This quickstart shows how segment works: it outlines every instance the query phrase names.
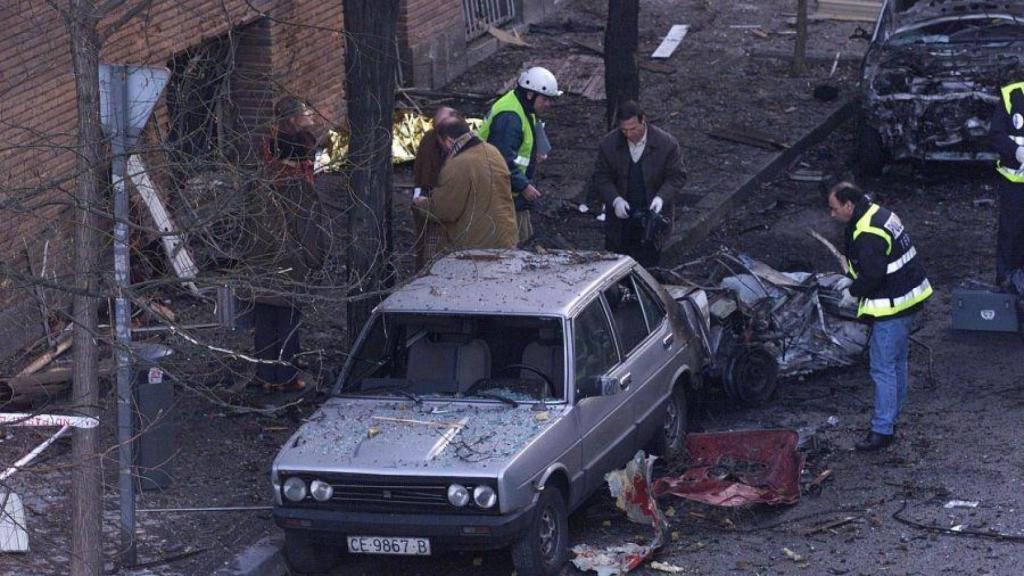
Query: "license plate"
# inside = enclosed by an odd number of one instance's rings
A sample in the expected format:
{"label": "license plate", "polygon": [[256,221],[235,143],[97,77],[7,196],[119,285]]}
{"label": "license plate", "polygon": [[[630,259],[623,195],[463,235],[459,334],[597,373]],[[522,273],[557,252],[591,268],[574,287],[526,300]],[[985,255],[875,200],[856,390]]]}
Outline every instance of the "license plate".
{"label": "license plate", "polygon": [[347,540],[349,553],[364,554],[405,555],[418,555],[427,556],[431,554],[430,543],[429,539],[425,538],[354,536],[349,536]]}

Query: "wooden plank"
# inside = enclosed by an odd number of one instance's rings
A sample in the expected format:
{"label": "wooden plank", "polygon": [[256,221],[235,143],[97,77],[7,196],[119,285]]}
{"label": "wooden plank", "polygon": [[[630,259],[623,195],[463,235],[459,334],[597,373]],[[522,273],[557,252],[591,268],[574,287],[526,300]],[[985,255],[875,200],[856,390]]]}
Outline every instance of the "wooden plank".
{"label": "wooden plank", "polygon": [[688,25],[677,24],[672,26],[670,30],[659,46],[651,56],[652,59],[666,59],[670,57],[681,42],[685,37],[689,29]]}

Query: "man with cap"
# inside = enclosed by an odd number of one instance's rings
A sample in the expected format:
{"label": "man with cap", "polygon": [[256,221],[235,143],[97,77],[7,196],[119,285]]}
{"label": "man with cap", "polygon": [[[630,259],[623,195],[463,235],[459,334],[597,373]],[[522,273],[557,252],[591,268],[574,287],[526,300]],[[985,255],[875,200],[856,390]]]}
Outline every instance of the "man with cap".
{"label": "man with cap", "polygon": [[511,176],[511,192],[515,203],[519,240],[522,244],[532,237],[533,232],[530,214],[534,202],[542,196],[532,181],[537,163],[536,131],[537,114],[542,114],[552,106],[555,98],[562,94],[552,73],[544,67],[532,67],[521,74],[515,88],[505,94],[494,103],[479,130],[478,137],[496,147],[505,159]]}

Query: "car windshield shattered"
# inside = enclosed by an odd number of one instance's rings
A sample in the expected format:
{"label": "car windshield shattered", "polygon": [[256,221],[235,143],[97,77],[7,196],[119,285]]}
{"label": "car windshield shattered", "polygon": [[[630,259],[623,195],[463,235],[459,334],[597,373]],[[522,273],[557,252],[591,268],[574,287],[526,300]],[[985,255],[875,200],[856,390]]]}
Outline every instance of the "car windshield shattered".
{"label": "car windshield shattered", "polygon": [[337,388],[338,395],[383,396],[403,396],[418,402],[427,399],[463,400],[501,402],[512,405],[544,401],[565,401],[565,366],[562,320],[553,317],[441,314],[382,313],[375,316],[370,329],[355,350]]}

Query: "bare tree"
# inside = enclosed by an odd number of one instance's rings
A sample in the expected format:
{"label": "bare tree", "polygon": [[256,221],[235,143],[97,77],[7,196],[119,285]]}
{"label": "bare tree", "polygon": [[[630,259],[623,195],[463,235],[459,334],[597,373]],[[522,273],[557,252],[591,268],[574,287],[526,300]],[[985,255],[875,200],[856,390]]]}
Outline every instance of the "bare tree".
{"label": "bare tree", "polygon": [[807,32],[808,5],[807,0],[797,0],[797,27],[791,71],[793,75],[800,75],[806,73],[806,54]]}
{"label": "bare tree", "polygon": [[399,0],[344,0],[344,14],[346,29],[346,90],[350,136],[349,160],[353,167],[351,178],[353,201],[350,217],[350,246],[348,250],[348,263],[351,282],[348,322],[350,338],[354,339],[382,294],[394,280],[391,265],[392,232],[390,219],[391,205],[391,131],[394,103],[396,60],[394,46]]}
{"label": "bare tree", "polygon": [[638,100],[640,90],[638,68],[636,58],[638,43],[639,0],[609,0],[604,40],[605,81],[606,97],[606,122],[609,127],[613,125],[616,112],[620,104],[628,100]]}
{"label": "bare tree", "polygon": [[[78,119],[77,179],[75,191],[74,275],[77,292],[74,297],[73,312],[76,323],[74,329],[73,399],[85,416],[99,417],[99,391],[97,375],[97,345],[95,337],[97,325],[97,264],[99,224],[98,213],[101,158],[101,141],[98,68],[100,44],[98,11],[93,0],[71,0],[66,20],[70,35],[76,84]],[[72,576],[98,576],[102,574],[101,537],[102,507],[102,491],[100,463],[97,456],[99,430],[94,428],[74,430],[72,449],[76,465],[72,473]]]}

